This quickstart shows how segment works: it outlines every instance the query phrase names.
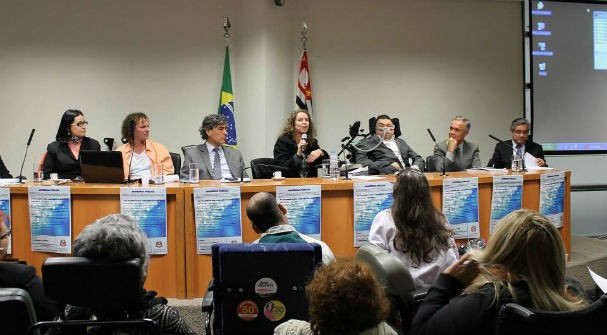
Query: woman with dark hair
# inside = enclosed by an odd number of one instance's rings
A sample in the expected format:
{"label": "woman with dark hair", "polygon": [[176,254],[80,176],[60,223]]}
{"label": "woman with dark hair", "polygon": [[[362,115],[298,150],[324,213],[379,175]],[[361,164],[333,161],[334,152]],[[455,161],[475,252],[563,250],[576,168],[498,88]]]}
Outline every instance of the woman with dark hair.
{"label": "woman with dark hair", "polygon": [[389,304],[382,288],[368,269],[363,265],[353,260],[340,260],[318,269],[310,283],[306,287],[306,292],[309,304],[308,310],[309,316],[309,322],[297,320],[290,320],[281,324],[275,328],[274,335],[329,335],[338,334],[357,335],[396,335],[397,333],[384,321],[388,316]]}
{"label": "woman with dark hair", "polygon": [[[329,158],[327,152],[320,148],[316,136],[316,130],[310,116],[308,110],[296,110],[289,117],[275,144],[273,153],[276,164],[288,168],[287,177],[293,177],[297,178],[302,177],[317,177],[317,172],[315,166],[321,164],[324,157]],[[305,133],[307,140],[302,138]]]}
{"label": "woman with dark hair", "polygon": [[162,163],[163,175],[169,175],[174,173],[174,169],[170,154],[164,145],[153,141],[149,140],[150,128],[150,121],[146,114],[142,113],[133,113],[126,116],[123,121],[121,130],[123,139],[126,143],[116,149],[122,153],[124,167],[125,179],[129,178],[129,171],[131,179],[146,178],[150,178],[154,173],[153,169],[155,164]]}
{"label": "woman with dark hair", "polygon": [[379,212],[374,219],[369,234],[369,242],[394,254],[398,257],[408,266],[417,288],[427,288],[437,280],[439,274],[458,259],[458,251],[454,240],[450,236],[451,232],[448,227],[446,218],[432,203],[429,184],[425,176],[419,170],[409,168],[398,174],[393,191],[394,200],[391,208]]}
{"label": "woman with dark hair", "polygon": [[83,114],[80,110],[70,109],[64,112],[59,125],[56,136],[56,141],[49,144],[45,156],[43,166],[44,178],[49,178],[50,173],[58,173],[59,178],[73,179],[80,176],[81,172],[81,167],[79,159],[80,150],[100,150],[100,146],[99,142],[91,138],[85,136],[88,124]]}

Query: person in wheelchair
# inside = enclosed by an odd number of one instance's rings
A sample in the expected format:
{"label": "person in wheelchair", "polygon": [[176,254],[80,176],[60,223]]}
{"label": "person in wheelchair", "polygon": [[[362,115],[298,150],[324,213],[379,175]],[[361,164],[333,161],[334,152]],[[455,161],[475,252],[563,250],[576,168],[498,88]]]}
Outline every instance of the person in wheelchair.
{"label": "person in wheelchair", "polygon": [[[141,261],[144,280],[146,276],[150,258],[146,249],[147,239],[145,234],[132,217],[120,214],[110,214],[85,227],[75,240],[73,246],[74,256],[83,257],[99,261],[121,261],[136,258]],[[121,313],[118,317],[121,318],[128,314],[129,318],[150,318],[158,324],[163,334],[196,334],[180,316],[177,310],[167,305],[167,298],[157,297],[157,292],[142,290],[138,310],[116,311],[92,310],[70,305],[66,306],[66,319],[82,320],[92,317],[102,320],[106,319],[111,320]],[[56,329],[52,334],[72,334],[66,330],[60,331]],[[74,334],[81,334],[78,329]]]}
{"label": "person in wheelchair", "polygon": [[382,335],[397,335],[396,331],[385,322],[389,311],[389,304],[382,288],[368,269],[364,265],[353,260],[340,260],[329,265],[319,268],[311,281],[305,288],[309,303],[309,322],[291,319],[275,327],[274,335],[310,335],[341,334]]}
{"label": "person in wheelchair", "polygon": [[286,215],[287,211],[282,204],[277,203],[276,199],[272,194],[265,192],[260,192],[253,195],[248,202],[246,210],[249,219],[255,232],[262,236],[252,243],[315,243],[321,245],[323,264],[329,264],[335,260],[335,256],[327,244],[304,234],[297,232],[295,228],[289,224]]}
{"label": "person in wheelchair", "polygon": [[443,272],[418,309],[413,321],[411,330],[411,334],[494,334],[498,313],[502,305],[513,302],[526,307],[544,311],[571,311],[584,308],[588,304],[583,296],[572,294],[566,280],[566,258],[564,246],[558,231],[550,220],[538,212],[528,209],[519,209],[509,214],[500,221],[488,241],[486,248],[482,250],[476,249],[470,251]]}

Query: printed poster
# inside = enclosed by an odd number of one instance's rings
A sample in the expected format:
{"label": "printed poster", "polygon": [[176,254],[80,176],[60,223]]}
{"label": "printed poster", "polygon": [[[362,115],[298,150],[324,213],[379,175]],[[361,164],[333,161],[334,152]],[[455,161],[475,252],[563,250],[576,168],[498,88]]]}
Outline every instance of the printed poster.
{"label": "printed poster", "polygon": [[378,213],[385,209],[390,208],[393,202],[393,183],[387,182],[374,182],[354,183],[354,246],[357,247],[368,243],[368,236],[373,220]]}
{"label": "printed poster", "polygon": [[71,254],[71,204],[70,187],[66,186],[28,186],[28,199],[30,223],[32,251]]}
{"label": "printed poster", "polygon": [[321,185],[302,185],[298,186],[276,186],[276,196],[277,202],[283,205],[287,210],[286,216],[290,224],[299,232],[319,240],[321,239]]}
{"label": "printed poster", "polygon": [[563,227],[563,217],[565,188],[565,172],[557,172],[553,173],[545,173],[540,176],[540,203],[539,212],[549,218],[554,225],[558,228]]}
{"label": "printed poster", "polygon": [[454,239],[471,238],[476,238],[480,237],[479,216],[478,187],[478,178],[474,177],[470,178],[456,178],[443,180],[443,196],[442,209],[449,222],[454,234]]}
{"label": "printed poster", "polygon": [[236,186],[229,187],[203,187],[194,189],[194,205],[196,232],[197,248],[197,254],[211,254],[211,246],[216,243],[242,243],[241,198],[240,187]]}
{"label": "printed poster", "polygon": [[166,188],[132,187],[120,187],[120,197],[121,213],[133,217],[138,223],[140,228],[144,231],[147,236],[147,249],[149,254],[156,255],[167,254],[167,211]]}
{"label": "printed poster", "polygon": [[[10,188],[0,188],[0,211],[7,215],[10,218],[4,220],[5,227],[10,230],[12,228],[11,223],[12,218],[10,210]],[[8,244],[6,254],[12,254],[12,234],[7,237],[8,239]]]}
{"label": "printed poster", "polygon": [[523,177],[522,175],[505,175],[501,176],[493,176],[493,189],[491,207],[490,233],[493,233],[496,225],[500,220],[508,214],[522,207]]}

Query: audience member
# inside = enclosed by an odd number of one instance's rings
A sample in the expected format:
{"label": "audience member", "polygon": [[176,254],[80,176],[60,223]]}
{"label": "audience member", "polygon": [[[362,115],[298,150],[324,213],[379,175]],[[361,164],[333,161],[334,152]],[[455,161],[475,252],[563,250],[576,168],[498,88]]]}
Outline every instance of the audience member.
{"label": "audience member", "polygon": [[366,335],[394,335],[398,334],[385,322],[389,311],[389,304],[382,289],[368,269],[363,265],[351,260],[340,260],[317,270],[312,280],[306,287],[309,305],[309,322],[297,320],[289,320],[275,327],[274,335],[321,335],[344,334],[353,335],[357,334]]}
{"label": "audience member", "polygon": [[437,283],[432,287],[414,317],[411,333],[416,334],[494,334],[497,315],[501,306],[512,301],[529,308],[547,311],[570,311],[582,308],[587,305],[583,297],[571,295],[565,280],[566,266],[566,257],[563,243],[557,230],[548,218],[533,210],[521,209],[509,214],[498,224],[485,249],[469,252],[448,268],[440,276]]}
{"label": "audience member", "polygon": [[[318,176],[316,166],[322,163],[323,158],[329,159],[327,152],[321,149],[316,138],[316,130],[308,111],[299,109],[292,113],[289,117],[274,146],[273,153],[276,164],[288,168],[287,177],[301,178]],[[307,135],[307,139],[303,139],[303,135]]]}
{"label": "audience member", "polygon": [[3,161],[1,155],[0,158],[0,178],[13,178],[9,171],[6,167]]}
{"label": "audience member", "polygon": [[196,163],[199,170],[199,178],[205,180],[219,180],[223,178],[229,179],[236,178],[240,178],[242,172],[244,177],[249,177],[244,171],[245,165],[241,154],[238,150],[226,145],[225,146],[228,126],[228,121],[225,116],[218,114],[210,114],[205,117],[199,130],[201,136],[205,143],[199,145],[186,147],[183,148],[184,162],[181,172],[181,178],[189,178],[189,167],[190,163]]}
{"label": "audience member", "polygon": [[44,178],[49,178],[51,173],[57,173],[59,178],[72,179],[81,176],[81,167],[79,159],[80,150],[100,150],[100,146],[99,142],[91,138],[85,136],[88,124],[82,112],[78,110],[71,109],[64,112],[59,125],[56,136],[56,141],[49,144],[44,159],[43,166]]}
{"label": "audience member", "polygon": [[33,302],[38,321],[46,321],[53,320],[59,313],[59,305],[45,296],[41,279],[36,274],[36,269],[32,266],[20,263],[3,261],[6,255],[10,233],[7,223],[9,219],[5,212],[0,211],[0,287],[5,288],[21,288],[28,292]]}
{"label": "audience member", "polygon": [[522,158],[526,152],[536,158],[538,166],[547,166],[544,155],[543,150],[541,145],[530,140],[529,141],[530,128],[530,124],[528,120],[524,118],[517,118],[512,121],[510,128],[512,139],[504,142],[505,143],[497,143],[492,157],[489,164],[496,168],[511,168],[512,160],[512,156],[518,153]]}
{"label": "audience member", "polygon": [[391,208],[379,212],[374,219],[369,234],[369,242],[396,255],[407,265],[414,280],[417,288],[427,288],[436,281],[442,271],[457,260],[458,256],[457,247],[453,239],[445,217],[432,203],[430,187],[426,177],[418,170],[409,168],[399,173],[394,186],[393,196],[394,200]]}
{"label": "audience member", "polygon": [[481,167],[481,163],[479,155],[479,146],[464,139],[469,133],[471,124],[469,120],[461,116],[456,116],[451,122],[449,130],[449,139],[439,142],[435,145],[433,157],[436,171],[443,171],[443,165],[446,171],[464,171],[469,168],[476,167]]}
{"label": "audience member", "polygon": [[[425,166],[423,158],[419,155],[403,140],[394,136],[395,125],[390,117],[386,115],[381,115],[376,118],[376,125],[375,134],[378,136],[372,136],[362,140],[357,144],[357,162],[369,168],[369,174],[392,174],[408,167],[412,166],[423,171]],[[412,164],[408,161],[412,159]]]}
{"label": "audience member", "polygon": [[323,242],[296,231],[294,227],[289,224],[286,215],[287,211],[282,204],[277,203],[276,199],[272,194],[265,192],[260,192],[253,195],[249,200],[246,208],[247,216],[251,220],[252,226],[255,232],[262,236],[253,243],[295,243],[299,242],[318,243],[322,249],[323,264],[327,264],[335,260],[333,253],[327,244]]}
{"label": "audience member", "polygon": [[[150,259],[146,249],[147,241],[146,236],[133,218],[120,214],[110,214],[85,227],[75,240],[73,246],[74,256],[85,257],[100,261],[122,261],[136,258],[141,261],[143,274],[145,280]],[[131,318],[150,318],[158,324],[164,334],[194,334],[194,332],[180,316],[178,311],[167,305],[167,299],[160,297],[156,297],[156,292],[143,290],[140,297],[139,310],[129,312]],[[93,311],[75,306],[68,305],[66,309],[66,320],[75,319],[81,320],[93,317],[102,319],[107,312],[100,310]]]}
{"label": "audience member", "polygon": [[133,113],[126,116],[122,124],[121,131],[123,139],[127,141],[126,143],[116,149],[122,153],[125,179],[129,178],[130,172],[130,179],[149,178],[155,174],[154,165],[161,163],[163,168],[163,175],[169,175],[174,173],[174,167],[169,153],[165,146],[149,139],[150,129],[150,121],[146,114],[142,113]]}

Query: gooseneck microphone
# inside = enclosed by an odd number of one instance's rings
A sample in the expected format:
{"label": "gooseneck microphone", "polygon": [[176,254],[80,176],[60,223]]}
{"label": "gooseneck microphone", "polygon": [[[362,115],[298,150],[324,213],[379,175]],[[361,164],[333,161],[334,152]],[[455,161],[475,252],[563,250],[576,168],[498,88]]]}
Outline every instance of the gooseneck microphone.
{"label": "gooseneck microphone", "polygon": [[247,170],[253,168],[250,166],[246,167],[245,166],[242,170],[241,168],[240,175],[240,181],[241,183],[244,182],[244,172]]}
{"label": "gooseneck microphone", "polygon": [[23,169],[24,165],[27,155],[28,150],[34,135],[35,129],[32,129],[26,145],[26,148],[24,156],[20,170],[18,178],[19,179],[18,181],[19,183],[23,183],[24,176],[22,174]]}
{"label": "gooseneck microphone", "polygon": [[430,129],[431,128],[427,128],[427,132],[428,132],[431,138],[434,143],[436,148],[443,153],[442,164],[443,162],[442,167],[441,176],[447,176],[446,171],[446,163],[445,165],[446,152],[439,147],[435,138],[435,137]]}
{"label": "gooseneck microphone", "polygon": [[134,155],[134,138],[135,122],[134,120],[130,120],[130,128],[131,132],[129,141],[131,145],[131,157],[129,163],[127,178],[126,184],[130,184],[134,182],[131,178],[130,171],[131,173],[131,168]]}
{"label": "gooseneck microphone", "polygon": [[[504,141],[493,135],[489,134],[488,136],[499,143],[508,148],[512,150],[513,155],[517,154],[516,153],[516,149],[513,147],[509,145]],[[526,171],[525,162],[524,157],[521,157],[523,171]]]}

